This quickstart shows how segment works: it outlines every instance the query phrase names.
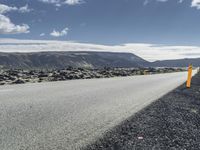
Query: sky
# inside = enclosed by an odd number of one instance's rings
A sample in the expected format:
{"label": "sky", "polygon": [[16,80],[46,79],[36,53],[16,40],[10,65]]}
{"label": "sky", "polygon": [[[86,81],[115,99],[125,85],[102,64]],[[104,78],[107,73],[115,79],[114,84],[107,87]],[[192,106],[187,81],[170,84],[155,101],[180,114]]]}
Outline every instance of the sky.
{"label": "sky", "polygon": [[150,61],[167,59],[192,58],[200,57],[200,0],[0,0],[0,51],[9,52],[15,51],[20,52],[45,51],[72,51],[76,50],[93,51],[104,51],[127,52],[131,52],[144,58]]}

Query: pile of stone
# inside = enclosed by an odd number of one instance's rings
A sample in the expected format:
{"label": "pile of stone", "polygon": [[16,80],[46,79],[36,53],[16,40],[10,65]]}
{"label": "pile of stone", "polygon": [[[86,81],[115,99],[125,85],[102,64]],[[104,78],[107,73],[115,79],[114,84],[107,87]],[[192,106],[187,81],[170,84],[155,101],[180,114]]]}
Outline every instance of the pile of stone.
{"label": "pile of stone", "polygon": [[60,81],[78,79],[82,79],[101,78],[119,77],[126,76],[143,75],[147,74],[166,73],[173,72],[184,71],[184,69],[176,68],[111,68],[95,69],[75,68],[69,67],[69,68],[57,70],[32,70],[12,69],[1,69],[0,72],[0,85],[11,84],[35,83],[38,82],[56,81]]}

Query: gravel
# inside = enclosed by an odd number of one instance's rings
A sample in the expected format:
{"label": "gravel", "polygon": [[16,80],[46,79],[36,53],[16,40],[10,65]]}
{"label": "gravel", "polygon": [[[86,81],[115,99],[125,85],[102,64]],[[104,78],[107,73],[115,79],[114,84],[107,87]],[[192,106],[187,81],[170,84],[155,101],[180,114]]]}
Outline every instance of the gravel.
{"label": "gravel", "polygon": [[106,132],[102,138],[95,141],[95,143],[89,145],[83,149],[90,150],[102,150],[119,150],[134,149],[138,150],[149,149],[173,149],[171,150],[178,149],[199,149],[200,145],[200,72],[192,79],[192,87],[189,89],[186,88],[185,84],[176,89],[153,103],[147,107],[125,121],[111,130]]}

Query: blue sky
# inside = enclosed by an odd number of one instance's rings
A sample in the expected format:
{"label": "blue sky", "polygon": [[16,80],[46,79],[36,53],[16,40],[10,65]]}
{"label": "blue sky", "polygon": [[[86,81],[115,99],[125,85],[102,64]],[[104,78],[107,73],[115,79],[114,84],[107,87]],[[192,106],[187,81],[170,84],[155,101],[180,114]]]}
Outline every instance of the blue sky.
{"label": "blue sky", "polygon": [[[34,39],[69,40],[83,42],[103,44],[110,44],[108,45],[137,42],[162,44],[177,45],[199,45],[200,25],[200,6],[197,0],[196,1],[196,6],[192,7],[192,0],[159,0],[89,0],[45,0],[0,0],[0,3],[12,7],[16,7],[19,9],[24,6],[28,6],[29,11],[23,13],[19,11],[11,10],[1,15],[8,17],[13,24],[22,26],[24,24],[29,27],[28,33],[11,33],[13,32],[4,33],[0,32],[0,38]],[[63,31],[63,34],[57,33]]]}
{"label": "blue sky", "polygon": [[[129,44],[145,43],[144,46],[157,47],[162,46],[172,48],[176,50],[177,46],[179,47],[186,46],[183,48],[200,47],[200,0],[0,0],[0,39],[19,39],[38,40],[71,41],[75,41],[78,43],[90,43],[100,45],[105,45],[109,46],[114,45],[125,45]],[[200,54],[196,50],[194,56],[200,56]],[[189,51],[190,55],[191,56],[192,51]]]}

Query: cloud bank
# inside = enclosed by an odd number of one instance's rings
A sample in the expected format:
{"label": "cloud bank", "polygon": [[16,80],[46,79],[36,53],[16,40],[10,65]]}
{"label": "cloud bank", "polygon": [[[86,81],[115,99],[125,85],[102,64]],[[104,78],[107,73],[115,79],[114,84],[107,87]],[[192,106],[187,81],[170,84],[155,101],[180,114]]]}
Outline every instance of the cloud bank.
{"label": "cloud bank", "polygon": [[101,45],[85,43],[81,43],[69,41],[54,41],[32,40],[27,40],[5,39],[0,39],[0,52],[35,52],[56,51],[95,51],[124,52],[129,52],[137,55],[149,61],[162,60],[176,59],[187,58],[200,58],[200,47],[194,46],[170,46],[153,44],[143,43],[133,43],[118,45],[111,46],[105,45]]}

